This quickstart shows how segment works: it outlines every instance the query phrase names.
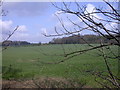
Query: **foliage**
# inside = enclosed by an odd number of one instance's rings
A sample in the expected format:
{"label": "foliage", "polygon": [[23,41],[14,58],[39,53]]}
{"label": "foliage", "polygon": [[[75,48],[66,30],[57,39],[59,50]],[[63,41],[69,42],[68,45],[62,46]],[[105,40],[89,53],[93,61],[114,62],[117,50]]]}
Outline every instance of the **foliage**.
{"label": "foliage", "polygon": [[[72,35],[72,36],[60,38],[54,38],[51,42],[50,40],[49,44],[86,44],[86,42],[90,44],[97,44],[101,43],[102,40],[102,43],[116,43],[116,41],[114,40],[107,39],[101,36],[95,35]],[[108,37],[109,37],[109,36],[108,35]]]}

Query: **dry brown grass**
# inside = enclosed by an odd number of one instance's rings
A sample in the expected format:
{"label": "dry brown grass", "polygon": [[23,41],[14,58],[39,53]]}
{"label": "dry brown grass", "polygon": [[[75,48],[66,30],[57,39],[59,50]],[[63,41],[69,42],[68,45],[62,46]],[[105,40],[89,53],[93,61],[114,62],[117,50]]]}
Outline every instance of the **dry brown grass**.
{"label": "dry brown grass", "polygon": [[2,87],[5,88],[76,88],[77,87],[81,88],[86,84],[84,83],[80,83],[70,79],[56,78],[52,78],[48,77],[50,78],[39,78],[28,80],[3,80],[2,83]]}

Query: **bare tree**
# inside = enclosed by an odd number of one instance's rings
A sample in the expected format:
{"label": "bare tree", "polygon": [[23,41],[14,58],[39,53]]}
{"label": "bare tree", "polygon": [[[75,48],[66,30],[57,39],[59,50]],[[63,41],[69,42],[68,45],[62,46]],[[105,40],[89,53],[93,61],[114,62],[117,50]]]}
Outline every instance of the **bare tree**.
{"label": "bare tree", "polygon": [[[78,50],[70,53],[65,53],[64,54],[63,56],[65,57],[64,59],[58,62],[53,63],[55,64],[59,64],[57,63],[65,62],[65,61],[70,59],[71,58],[85,53],[86,52],[93,50],[97,50],[101,53],[99,55],[103,57],[105,65],[106,65],[106,70],[107,68],[108,75],[105,75],[100,72],[96,72],[92,71],[91,73],[96,76],[100,78],[109,82],[113,86],[110,86],[104,83],[105,82],[98,81],[96,78],[95,80],[104,87],[109,89],[113,87],[115,87],[120,88],[120,83],[119,85],[120,79],[115,75],[114,75],[112,71],[108,62],[109,59],[113,58],[118,60],[119,61],[120,61],[120,57],[119,52],[118,50],[118,55],[116,55],[114,51],[109,47],[113,46],[117,46],[120,51],[120,9],[120,5],[116,8],[109,2],[105,0],[104,0],[104,4],[105,2],[106,6],[108,6],[110,10],[108,10],[100,8],[95,7],[92,12],[90,12],[86,10],[86,6],[81,6],[78,2],[74,2],[74,3],[76,6],[77,7],[76,10],[72,10],[70,7],[71,3],[68,4],[68,3],[63,2],[62,4],[63,6],[61,7],[56,4],[57,3],[52,3],[62,14],[71,14],[76,17],[84,24],[84,27],[83,27],[79,24],[74,22],[74,21],[67,17],[69,21],[70,22],[75,26],[79,27],[78,28],[77,31],[75,28],[74,31],[71,31],[67,28],[66,27],[62,19],[61,19],[57,16],[59,21],[61,24],[63,28],[62,33],[58,32],[55,26],[55,30],[56,34],[50,35],[43,34],[47,37],[57,36],[72,35],[73,35],[77,33],[79,34],[80,33],[83,31],[88,30],[93,32],[93,33],[102,37],[109,40],[109,43],[105,43],[101,40],[100,44],[97,46],[95,46],[89,43],[84,40],[86,43],[86,44],[90,46],[90,48],[82,50]],[[111,56],[106,53],[105,50],[106,49],[108,49],[112,55]],[[103,16],[105,18],[100,18],[95,15],[95,14]],[[119,27],[112,26],[111,24],[118,26]],[[106,23],[107,25],[111,28],[106,27]],[[118,3],[119,4],[120,4],[119,0]],[[64,50],[64,49],[62,50],[65,52]],[[118,72],[119,74],[119,69]],[[50,62],[49,64],[51,64]],[[115,42],[112,42],[113,41]]]}
{"label": "bare tree", "polygon": [[[19,26],[16,26],[14,30],[8,34],[7,38],[3,42],[2,44],[6,43],[13,35],[18,30]],[[0,9],[1,11],[0,11],[0,15],[1,17],[6,16],[8,12],[9,12],[3,9],[2,6],[3,6],[3,0],[0,0],[0,7],[1,9]],[[11,42],[8,43],[8,42],[6,46],[2,48],[2,51],[3,51],[8,48],[9,45],[10,45]],[[2,33],[2,32],[1,33]],[[2,34],[1,34],[2,35]]]}
{"label": "bare tree", "polygon": [[7,11],[2,8],[3,4],[3,0],[0,0],[0,16],[6,16],[8,12],[9,11]]}

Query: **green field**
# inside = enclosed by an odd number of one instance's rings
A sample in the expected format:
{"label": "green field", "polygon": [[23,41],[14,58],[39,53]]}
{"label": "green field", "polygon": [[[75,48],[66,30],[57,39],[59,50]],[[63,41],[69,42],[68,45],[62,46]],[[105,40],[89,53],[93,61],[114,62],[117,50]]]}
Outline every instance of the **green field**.
{"label": "green field", "polygon": [[[67,60],[67,61],[57,64],[44,64],[40,62],[47,62],[45,63],[51,62],[55,62],[64,59],[64,57],[63,56],[59,56],[59,54],[64,54],[64,52],[65,51],[65,53],[69,53],[74,51],[89,48],[89,46],[84,44],[80,45],[76,44],[75,45],[71,44],[65,45],[48,45],[34,46],[14,47],[10,47],[6,50],[3,53],[2,68],[3,66],[3,79],[10,79],[14,78],[15,79],[19,79],[24,78],[29,79],[33,77],[47,77],[66,78],[71,78],[78,79],[82,82],[86,82],[86,86],[95,87],[100,87],[94,80],[94,76],[89,73],[92,71],[102,71],[107,72],[103,57],[99,56],[98,53],[99,53],[98,50],[93,50],[80,55]],[[118,66],[118,60],[113,59],[109,59],[108,61],[112,71],[113,71],[114,74],[117,74]],[[114,54],[118,54],[118,48],[114,46],[111,46],[111,49],[116,53]],[[105,50],[105,52],[106,52],[110,55],[109,51]],[[8,69],[11,68],[10,70]],[[64,50],[62,49],[66,49]]]}

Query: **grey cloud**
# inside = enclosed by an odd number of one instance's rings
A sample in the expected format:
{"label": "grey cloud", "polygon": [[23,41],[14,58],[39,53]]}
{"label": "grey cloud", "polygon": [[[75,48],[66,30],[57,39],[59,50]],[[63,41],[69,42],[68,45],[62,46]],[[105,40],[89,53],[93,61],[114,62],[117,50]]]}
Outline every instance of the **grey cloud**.
{"label": "grey cloud", "polygon": [[5,4],[4,2],[3,9],[8,11],[9,12],[8,15],[12,15],[23,16],[33,16],[44,15],[47,11],[48,8],[49,10],[50,4],[49,2],[6,2]]}

